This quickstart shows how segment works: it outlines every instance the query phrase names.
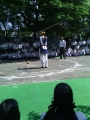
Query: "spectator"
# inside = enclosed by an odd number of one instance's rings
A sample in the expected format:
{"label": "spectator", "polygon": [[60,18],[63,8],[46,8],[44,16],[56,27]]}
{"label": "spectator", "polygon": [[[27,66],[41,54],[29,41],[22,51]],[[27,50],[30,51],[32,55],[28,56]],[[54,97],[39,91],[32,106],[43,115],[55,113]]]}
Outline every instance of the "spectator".
{"label": "spectator", "polygon": [[88,46],[90,46],[90,38],[88,38],[87,43]]}
{"label": "spectator", "polygon": [[37,51],[38,49],[38,45],[36,40],[33,44],[34,51]]}
{"label": "spectator", "polygon": [[11,42],[8,43],[8,48],[9,50],[8,49],[9,52],[13,51],[13,43]]}
{"label": "spectator", "polygon": [[14,99],[8,99],[4,100],[2,103],[1,101],[0,108],[0,120],[20,120],[20,113],[17,101]]}
{"label": "spectator", "polygon": [[80,47],[84,46],[83,45],[83,43],[82,39],[80,39],[79,44]]}
{"label": "spectator", "polygon": [[48,108],[48,111],[47,112],[42,114],[40,120],[87,120],[86,115],[85,117],[84,113],[77,111],[75,112],[74,108],[76,107],[74,102],[73,99],[73,92],[71,88],[68,84],[64,83],[61,83],[57,84],[54,90],[54,96],[51,104]]}
{"label": "spectator", "polygon": [[78,44],[77,42],[76,48],[78,51],[80,47],[79,42]]}
{"label": "spectator", "polygon": [[65,56],[65,54],[66,42],[62,36],[61,39],[59,42],[60,54],[60,59],[62,59],[62,54],[65,60],[66,59]]}
{"label": "spectator", "polygon": [[21,50],[23,46],[24,45],[20,42],[18,46],[18,49]]}
{"label": "spectator", "polygon": [[80,47],[80,49],[78,49],[78,52],[80,56],[85,55],[85,51],[84,47]]}
{"label": "spectator", "polygon": [[90,50],[87,44],[85,47],[85,49],[86,55],[90,55]]}
{"label": "spectator", "polygon": [[86,40],[84,38],[82,41],[82,45],[84,48],[86,44]]}
{"label": "spectator", "polygon": [[2,44],[3,53],[5,53],[8,49],[8,43],[6,42]]}
{"label": "spectator", "polygon": [[74,56],[79,56],[78,52],[76,48],[75,48],[71,51],[71,55]]}
{"label": "spectator", "polygon": [[66,55],[67,57],[71,57],[72,48],[69,46],[66,51]]}
{"label": "spectator", "polygon": [[76,47],[77,43],[76,39],[75,41],[74,39],[73,42],[71,44],[72,49],[74,49]]}
{"label": "spectator", "polygon": [[57,48],[55,44],[53,42],[52,45],[51,49],[53,50],[57,50]]}

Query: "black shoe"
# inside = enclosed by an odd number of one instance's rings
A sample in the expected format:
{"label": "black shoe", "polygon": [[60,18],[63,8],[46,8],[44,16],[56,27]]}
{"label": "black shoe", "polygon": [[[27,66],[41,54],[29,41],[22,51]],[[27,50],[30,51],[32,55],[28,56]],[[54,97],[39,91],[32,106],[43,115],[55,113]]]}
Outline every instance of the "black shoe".
{"label": "black shoe", "polygon": [[66,59],[65,57],[64,59]]}
{"label": "black shoe", "polygon": [[48,68],[46,65],[45,68]]}
{"label": "black shoe", "polygon": [[46,67],[42,67],[40,68],[44,68]]}

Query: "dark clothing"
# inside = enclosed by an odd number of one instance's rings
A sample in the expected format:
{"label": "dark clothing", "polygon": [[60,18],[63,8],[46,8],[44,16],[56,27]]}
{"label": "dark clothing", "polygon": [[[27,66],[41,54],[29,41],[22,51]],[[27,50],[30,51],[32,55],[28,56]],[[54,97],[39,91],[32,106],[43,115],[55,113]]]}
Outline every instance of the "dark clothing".
{"label": "dark clothing", "polygon": [[65,60],[65,53],[66,43],[67,42],[63,39],[59,41],[60,54],[60,59],[62,59],[62,54]]}
{"label": "dark clothing", "polygon": [[[53,120],[68,120],[67,115],[63,114],[59,115],[56,115],[56,116],[51,119]],[[77,115],[73,115],[74,120],[78,120],[76,116]]]}
{"label": "dark clothing", "polygon": [[47,37],[44,38],[40,37],[40,53],[43,54],[47,54],[48,53],[47,46]]}
{"label": "dark clothing", "polygon": [[65,60],[65,48],[64,47],[60,47],[60,59],[62,59],[62,54]]}

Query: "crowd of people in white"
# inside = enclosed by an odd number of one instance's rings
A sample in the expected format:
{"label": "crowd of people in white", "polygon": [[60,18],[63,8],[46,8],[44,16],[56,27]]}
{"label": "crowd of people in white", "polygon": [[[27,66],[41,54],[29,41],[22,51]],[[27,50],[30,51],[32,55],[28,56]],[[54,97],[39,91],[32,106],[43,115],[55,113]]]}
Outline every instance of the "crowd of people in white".
{"label": "crowd of people in white", "polygon": [[7,43],[0,44],[0,59],[2,60],[3,58],[3,60],[7,59],[11,60],[15,59],[13,60],[17,59],[15,60],[21,59],[36,58],[38,57],[38,51],[35,51],[33,47],[32,48],[28,42],[27,43],[23,42],[18,43],[14,42],[15,43],[11,42],[5,42]]}
{"label": "crowd of people in white", "polygon": [[73,40],[73,42],[71,42],[71,46],[68,46],[67,50],[66,48],[66,56],[79,56],[86,55],[90,55],[90,40],[88,37],[88,40],[85,40],[81,39],[81,40],[77,42],[76,40]]}
{"label": "crowd of people in white", "polygon": [[[0,60],[4,60],[8,59],[11,60],[26,59],[39,58],[39,42],[37,42],[33,43],[33,47],[31,46],[30,45],[28,42],[18,42],[20,43],[12,42],[7,42],[0,44]],[[86,55],[90,55],[90,40],[88,37],[88,40],[79,40],[78,42],[75,40],[74,39],[71,43],[71,45],[67,46],[66,50],[65,51],[66,57],[77,56]],[[48,47],[48,57],[50,58],[54,57],[59,56],[60,52],[60,50],[56,45],[52,43],[52,46],[50,47]]]}

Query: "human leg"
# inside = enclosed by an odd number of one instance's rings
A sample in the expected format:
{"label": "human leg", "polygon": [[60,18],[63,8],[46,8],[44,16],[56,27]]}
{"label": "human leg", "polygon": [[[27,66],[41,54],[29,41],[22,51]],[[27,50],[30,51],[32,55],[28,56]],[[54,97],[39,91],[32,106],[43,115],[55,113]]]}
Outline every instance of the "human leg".
{"label": "human leg", "polygon": [[63,52],[63,48],[61,46],[60,48],[60,59],[62,59]]}
{"label": "human leg", "polygon": [[45,66],[47,69],[48,65],[48,54],[45,54]]}
{"label": "human leg", "polygon": [[40,59],[42,67],[43,69],[45,66],[45,58],[44,54],[40,54]]}

